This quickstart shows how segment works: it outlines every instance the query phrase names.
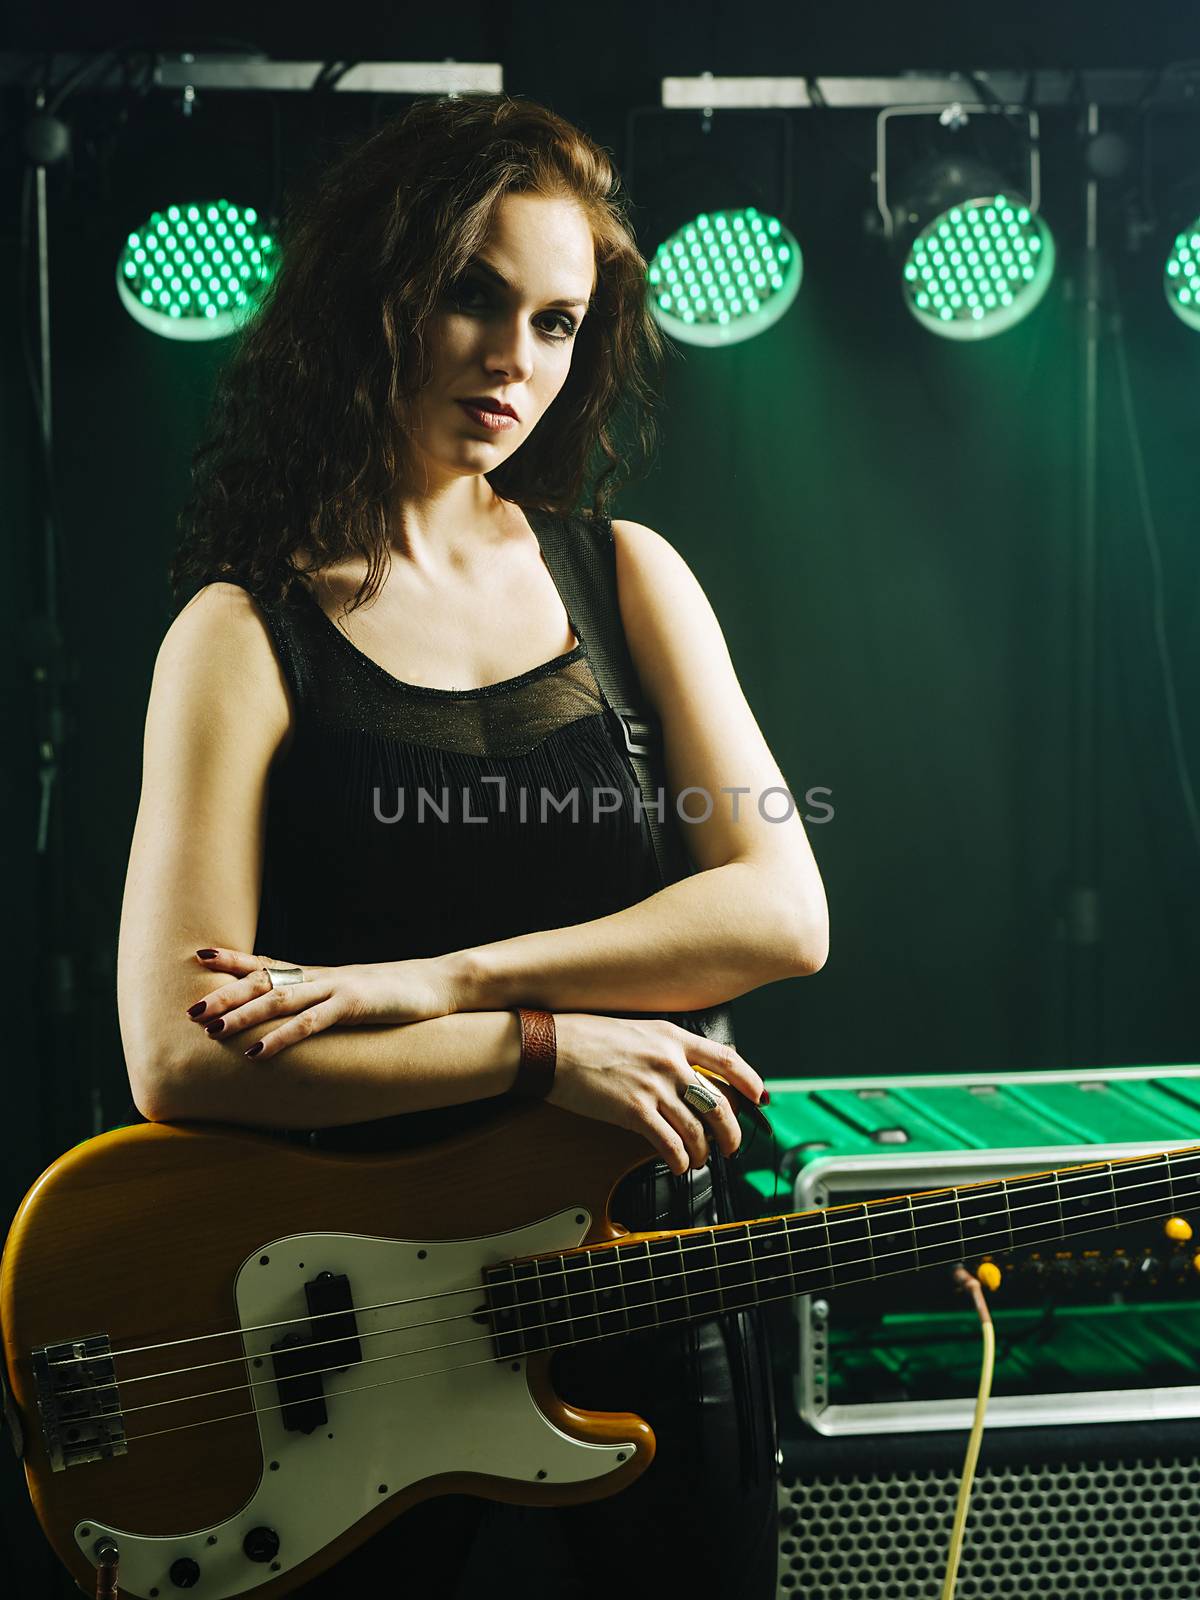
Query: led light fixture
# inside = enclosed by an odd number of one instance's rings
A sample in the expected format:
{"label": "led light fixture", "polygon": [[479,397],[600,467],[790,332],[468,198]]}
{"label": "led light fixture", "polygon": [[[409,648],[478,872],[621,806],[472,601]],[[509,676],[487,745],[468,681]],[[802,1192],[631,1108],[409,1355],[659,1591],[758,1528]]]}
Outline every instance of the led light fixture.
{"label": "led light fixture", "polygon": [[751,207],[700,214],[680,227],[658,247],[648,267],[649,306],[660,326],[679,342],[708,346],[729,345],[758,335],[780,319],[796,297],[802,277],[802,254],[794,237],[778,219]]}
{"label": "led light fixture", "polygon": [[1189,226],[1175,236],[1164,267],[1164,289],[1168,303],[1174,313],[1190,328],[1200,331],[1200,216]]}
{"label": "led light fixture", "polygon": [[1027,204],[1001,193],[975,195],[933,217],[911,243],[903,268],[904,303],[919,322],[945,338],[978,339],[998,334],[1022,320],[1042,299],[1054,274],[1054,240],[1043,220],[1032,214]]}
{"label": "led light fixture", "polygon": [[175,205],[153,212],[145,224],[128,235],[116,266],[118,297],[134,319],[156,334],[177,340],[213,340],[234,332],[253,311],[260,294],[275,272],[277,250],[272,236],[259,230],[257,211],[222,200]]}
{"label": "led light fixture", "polygon": [[[1002,333],[1027,317],[1044,297],[1054,274],[1054,237],[1040,214],[1040,166],[1037,115],[1029,108],[954,105],[888,108],[877,119],[877,199],[886,237],[899,263],[902,295],[909,312],[932,333],[955,340],[979,340]],[[981,116],[987,119],[987,132],[1006,125],[1018,127],[1025,157],[1028,181],[1015,182],[975,157],[972,148],[962,149],[962,141],[978,142],[968,130]],[[888,125],[904,118],[906,127],[924,132],[935,117],[946,153],[926,155],[896,181],[888,178]]]}

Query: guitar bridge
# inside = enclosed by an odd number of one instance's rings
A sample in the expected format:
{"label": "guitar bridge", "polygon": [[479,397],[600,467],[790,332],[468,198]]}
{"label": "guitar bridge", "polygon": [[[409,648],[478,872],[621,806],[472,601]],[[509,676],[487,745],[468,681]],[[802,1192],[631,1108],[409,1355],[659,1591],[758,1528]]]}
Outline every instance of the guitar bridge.
{"label": "guitar bridge", "polygon": [[127,1444],[109,1337],[105,1333],[36,1347],[31,1354],[40,1424],[52,1468],[56,1473],[77,1465],[110,1459],[127,1454]]}

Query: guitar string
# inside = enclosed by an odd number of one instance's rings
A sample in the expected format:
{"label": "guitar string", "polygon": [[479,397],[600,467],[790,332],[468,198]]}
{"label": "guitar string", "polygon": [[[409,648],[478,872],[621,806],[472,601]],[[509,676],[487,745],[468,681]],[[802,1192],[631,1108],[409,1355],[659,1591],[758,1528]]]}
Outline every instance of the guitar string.
{"label": "guitar string", "polygon": [[[516,1353],[502,1356],[490,1356],[444,1369],[384,1379],[377,1383],[337,1391],[328,1398],[338,1399],[351,1394],[367,1392],[401,1383],[432,1378],[453,1377],[476,1366],[486,1366],[522,1360],[533,1354],[553,1354],[556,1350],[574,1348],[603,1339],[649,1330],[627,1328],[618,1330],[606,1330],[582,1339],[572,1339],[558,1345],[548,1345],[519,1357]],[[127,1437],[125,1443],[130,1445],[182,1431],[265,1415],[268,1412],[283,1410],[288,1402],[254,1407],[250,1410],[195,1422],[180,1424],[167,1428]],[[673,1319],[651,1326],[668,1327],[686,1326],[691,1321],[722,1315],[721,1308]],[[778,1295],[763,1296],[748,1305],[728,1308],[732,1310],[750,1309],[755,1305],[793,1298],[803,1292],[790,1287]],[[834,1287],[849,1287],[859,1284],[872,1282],[875,1278],[906,1274],[910,1269],[906,1267],[894,1267],[883,1273],[849,1280]],[[1061,1237],[1067,1238],[1095,1232],[1093,1228],[1065,1232]],[[617,1316],[618,1311],[595,1314]],[[405,1352],[405,1354],[416,1354],[421,1352]]]}
{"label": "guitar string", "polygon": [[[285,1374],[281,1378],[278,1373],[259,1380],[247,1378],[246,1382],[185,1396],[177,1396],[136,1406],[120,1408],[122,1416],[174,1404],[194,1403],[226,1393],[240,1392],[244,1389],[270,1385],[304,1376],[316,1376],[345,1369],[337,1364]],[[727,1292],[718,1282],[715,1288],[700,1289],[690,1292],[685,1288],[681,1294],[661,1296],[654,1294],[647,1300],[635,1302],[631,1308],[627,1299],[625,1307],[599,1308],[549,1320],[543,1319],[539,1327],[547,1329],[594,1316],[619,1316],[622,1310],[653,1308],[679,1300],[688,1301],[697,1295],[715,1294],[721,1297]],[[255,1359],[264,1360],[271,1352],[266,1352],[261,1356],[240,1356],[198,1367],[178,1368],[132,1378],[115,1379],[115,1383],[86,1386],[59,1392],[64,1397],[91,1393],[135,1382],[167,1377],[178,1377],[216,1365],[239,1364],[246,1365]],[[307,1348],[313,1350],[324,1346],[372,1337],[379,1337],[392,1334],[420,1332],[425,1329],[472,1317],[473,1313],[464,1312],[444,1318],[388,1329],[368,1330],[351,1335],[335,1335],[325,1339],[311,1342]],[[514,1333],[495,1327],[492,1331],[461,1339],[378,1357],[361,1358],[353,1365],[364,1365],[383,1360],[394,1360],[496,1338],[522,1337],[529,1331],[537,1332],[538,1328],[528,1330],[521,1328]],[[836,1274],[860,1264],[915,1254],[921,1247],[917,1244],[903,1246],[897,1250],[871,1251],[870,1255],[835,1266],[832,1261],[832,1252],[828,1244],[803,1246],[801,1251],[790,1251],[789,1256],[793,1259],[800,1254],[816,1251],[831,1256],[826,1270],[834,1273],[833,1286],[838,1287]],[[590,1287],[571,1290],[562,1295],[540,1296],[521,1301],[511,1309],[511,1313],[522,1312],[541,1306],[548,1306],[570,1301],[580,1296],[595,1296],[606,1291],[597,1291],[593,1283]],[[719,1275],[722,1269],[718,1262],[702,1266],[682,1267],[680,1271],[661,1274],[658,1281],[665,1283],[675,1279],[684,1279],[710,1273]],[[1071,1235],[1059,1226],[1055,1227],[1048,1242],[1057,1238],[1103,1231],[1112,1225],[1094,1220],[1083,1230],[1072,1230]],[[589,1263],[580,1263],[573,1268],[563,1268],[550,1275],[566,1278],[569,1272],[580,1273],[591,1270]],[[756,1286],[762,1282],[755,1270],[754,1258],[750,1255],[744,1262]],[[790,1266],[785,1275],[794,1277],[799,1273],[823,1270],[815,1266],[801,1267]],[[480,1293],[479,1287],[473,1285],[468,1288],[447,1292],[453,1294]],[[960,1229],[959,1250],[966,1254],[968,1241]],[[1006,1214],[997,1212],[984,1214],[971,1220],[976,1222],[985,1221],[991,1216],[998,1216]],[[627,1292],[629,1287],[623,1280],[612,1292]],[[897,1233],[880,1233],[880,1242],[897,1237]],[[1016,1207],[1017,1211],[1043,1208],[1047,1201],[1035,1206]],[[543,1281],[539,1275],[527,1280],[541,1288]],[[653,1290],[653,1275],[641,1281]],[[980,1235],[970,1241],[972,1245],[981,1243],[985,1235]],[[1146,1199],[1131,1203],[1136,1206],[1150,1204]],[[712,1249],[711,1245],[700,1244],[691,1248]],[[949,1223],[925,1225],[925,1226],[950,1227]],[[771,1282],[779,1275],[772,1273],[766,1281]],[[1016,1226],[1032,1227],[1037,1224],[1025,1223]],[[502,1314],[507,1308],[496,1308]],[[1139,1185],[1135,1187],[1152,1187],[1152,1185]],[[769,1237],[778,1237],[777,1231]],[[806,1291],[793,1290],[794,1294]],[[711,1314],[719,1314],[719,1309]]]}
{"label": "guitar string", "polygon": [[[751,1243],[780,1238],[787,1239],[799,1230],[793,1225],[789,1228],[788,1219],[784,1217],[782,1229],[773,1229],[755,1234],[739,1234],[737,1230],[747,1230],[755,1224],[743,1222],[724,1225],[731,1235],[737,1233],[739,1237],[726,1237],[712,1238],[716,1230],[705,1229],[697,1230],[709,1237],[678,1248],[680,1256],[700,1250],[714,1249],[717,1245],[736,1244],[747,1246]],[[915,1240],[916,1232],[958,1226],[961,1238],[966,1238],[962,1234],[962,1223],[966,1220],[977,1222],[985,1222],[998,1217],[1011,1217],[1015,1211],[1044,1209],[1051,1201],[1035,1202],[1029,1205],[1013,1207],[1007,1204],[1007,1199],[1004,1211],[984,1212],[968,1220],[961,1217],[961,1206],[955,1206],[959,1214],[954,1220],[932,1223],[916,1224],[903,1231],[912,1233]],[[595,1260],[608,1252],[609,1245],[599,1245],[585,1248],[576,1254],[550,1253],[549,1260],[559,1259],[564,1261],[563,1267],[558,1270],[564,1277],[569,1274],[580,1276],[584,1273],[595,1273]],[[467,1294],[486,1294],[488,1287],[481,1279],[480,1283],[458,1289],[441,1291],[430,1295],[401,1300],[379,1303],[373,1306],[349,1308],[357,1315],[376,1310],[389,1309]],[[796,1222],[806,1218],[811,1219],[804,1225],[809,1228],[826,1230],[826,1239],[820,1243],[802,1246],[798,1250],[793,1247],[789,1252],[794,1256],[803,1253],[817,1253],[829,1255],[832,1268],[832,1249],[836,1241],[829,1234],[828,1210],[791,1214]],[[217,1365],[244,1364],[256,1358],[240,1355],[194,1366],[162,1370],[158,1372],[116,1379],[117,1384],[129,1384],[163,1378],[181,1376],[194,1371],[209,1370]],[[889,1205],[905,1205],[911,1197],[887,1197],[877,1202],[852,1205],[846,1207],[828,1208],[837,1211],[847,1211],[856,1212],[854,1216],[835,1217],[832,1226],[849,1225],[861,1226],[867,1222],[868,1247],[871,1243],[868,1212],[868,1204],[876,1209]],[[391,1329],[370,1330],[354,1337],[365,1337],[380,1336],[395,1332],[412,1331],[450,1321],[454,1321],[473,1314],[465,1312],[447,1317]],[[111,1382],[85,1386],[59,1391],[62,1395],[78,1395],[113,1387]],[[514,1258],[513,1262],[499,1263],[487,1270],[494,1271],[506,1265],[516,1265],[537,1260],[546,1260],[547,1256]],[[309,1348],[316,1348],[322,1345],[343,1342],[347,1335],[332,1335],[325,1339],[317,1341],[310,1341]],[[684,1267],[682,1275],[686,1276],[690,1273],[723,1270],[718,1263],[701,1267]],[[562,1298],[564,1296],[550,1296],[544,1300],[536,1298],[519,1302],[520,1309]],[[292,1322],[311,1322],[325,1316],[338,1314],[338,1312],[312,1314],[309,1318],[291,1319]],[[74,1357],[51,1364],[55,1366],[65,1366],[95,1357]],[[1156,1179],[1149,1183],[1125,1186],[1130,1189],[1156,1187],[1164,1179]],[[1092,1221],[1090,1225],[1090,1231],[1099,1231],[1115,1225]],[[1144,1206],[1154,1202],[1145,1199],[1129,1202],[1130,1207]],[[542,1280],[539,1272],[525,1281],[540,1285]],[[500,1288],[515,1287],[518,1281],[515,1277],[508,1282],[499,1284]],[[595,1289],[584,1289],[569,1291],[568,1295],[593,1293]],[[112,1352],[112,1359],[134,1353],[142,1353],[138,1351]],[[291,1325],[286,1322],[261,1325],[263,1329]],[[615,1268],[619,1275],[622,1269],[619,1260],[614,1257]],[[895,1234],[880,1233],[881,1241]],[[854,1266],[858,1264],[857,1258],[843,1265]],[[214,1334],[195,1336],[199,1338],[223,1336]],[[149,1350],[168,1346],[149,1346],[144,1348]],[[1028,1228],[1034,1224],[1025,1223],[1018,1225]],[[954,1202],[941,1201],[937,1204],[946,1205]],[[261,1331],[251,1327],[244,1332]],[[684,1231],[677,1238],[689,1237]],[[660,1240],[645,1240],[646,1245]],[[1171,1205],[1175,1204],[1175,1197],[1172,1192]],[[621,1240],[631,1249],[633,1245]],[[944,1193],[953,1194],[954,1190],[948,1190]],[[1024,1243],[1033,1243],[1038,1241],[1029,1240]],[[648,1259],[639,1255],[638,1260]],[[973,1187],[989,1187],[987,1184]],[[979,1243],[983,1236],[973,1242]],[[1038,1181],[1036,1176],[1029,1181]],[[337,1370],[332,1368],[315,1370]],[[769,1222],[777,1219],[763,1219]],[[865,1261],[872,1257],[860,1258]],[[1058,1235],[1052,1234],[1051,1239]]]}
{"label": "guitar string", "polygon": [[[1047,1183],[1045,1175],[1035,1173],[1017,1175],[1007,1180],[985,1180],[979,1183],[919,1192],[915,1195],[887,1196],[871,1202],[856,1202],[799,1213],[786,1214],[782,1217],[745,1220],[691,1230],[679,1230],[677,1236],[686,1237],[694,1233],[718,1236],[718,1243],[734,1243],[730,1236],[737,1229],[745,1229],[781,1220],[786,1234],[788,1220],[796,1221],[808,1217],[814,1218],[813,1226],[835,1226],[852,1221],[849,1217],[840,1217],[837,1213],[862,1210],[868,1212],[890,1204],[905,1204],[919,1200],[921,1209],[933,1209],[935,1205],[954,1204],[960,1213],[962,1203],[958,1196],[968,1196],[982,1189],[1000,1188],[1002,1193],[1026,1183]],[[1188,1146],[1153,1156],[1137,1156],[1092,1163],[1057,1170],[1054,1174],[1056,1182],[1056,1203],[1061,1197],[1062,1181],[1081,1182],[1100,1176],[1108,1176],[1112,1187],[1113,1167],[1151,1167],[1163,1162],[1167,1162],[1167,1169],[1163,1177],[1152,1182],[1167,1182],[1172,1188],[1171,1207],[1177,1204],[1170,1168],[1171,1157],[1188,1155],[1200,1157],[1200,1146]],[[170,1349],[212,1339],[238,1337],[249,1333],[303,1325],[311,1323],[314,1313],[305,1316],[285,1319],[247,1327],[240,1327],[106,1352],[106,1358],[116,1359],[157,1350]],[[464,1289],[440,1291],[431,1294],[352,1308],[356,1312],[363,1313],[412,1305],[470,1292]],[[604,1251],[635,1243],[637,1239],[621,1238],[579,1248],[579,1253],[597,1257]],[[58,1368],[78,1364],[95,1359],[95,1354],[60,1358],[48,1365]],[[1005,1211],[983,1213],[977,1221],[1008,1214],[1011,1210],[1006,1201]],[[201,1368],[168,1369],[164,1374],[151,1374],[146,1376],[170,1375],[171,1371],[182,1372]],[[702,1242],[687,1248],[709,1248],[708,1243]],[[536,1259],[531,1257],[512,1258],[514,1263]],[[948,1225],[944,1223],[921,1224],[926,1228]],[[1125,1185],[1129,1188],[1149,1187],[1153,1184]],[[591,1262],[580,1262],[579,1269],[590,1266]],[[1021,1209],[1034,1209],[1047,1200]],[[428,1241],[435,1245],[455,1241]],[[565,1252],[547,1252],[553,1257]],[[1200,1173],[1184,1175],[1196,1179]],[[494,1267],[513,1263],[495,1263]],[[315,1315],[329,1315],[337,1313],[318,1313]],[[771,1237],[764,1233],[755,1237]],[[1141,1201],[1133,1204],[1145,1204],[1149,1202]],[[234,1357],[227,1360],[236,1360],[244,1358]]]}
{"label": "guitar string", "polygon": [[[953,1204],[957,1213],[953,1222],[915,1223],[916,1207],[909,1202],[922,1196],[885,1197],[875,1202],[854,1204],[793,1214],[788,1217],[763,1219],[753,1222],[743,1221],[690,1231],[682,1230],[673,1237],[678,1240],[689,1239],[691,1243],[678,1245],[679,1255],[729,1245],[744,1245],[794,1236],[799,1230],[796,1225],[806,1218],[805,1226],[812,1229],[823,1229],[827,1238],[822,1243],[799,1247],[803,1251],[831,1253],[835,1241],[828,1230],[833,1227],[867,1224],[868,1242],[870,1246],[869,1216],[873,1212],[879,1215],[887,1205],[908,1206],[913,1218],[912,1224],[907,1230],[915,1236],[918,1231],[957,1226],[961,1234],[963,1220],[961,1203],[956,1200],[930,1202],[929,1195],[954,1194],[1000,1187],[1005,1196],[1005,1209],[1001,1211],[980,1213],[970,1220],[984,1222],[996,1217],[1011,1217],[1014,1209],[1008,1202],[1001,1179],[981,1184],[942,1191],[926,1191],[922,1209],[932,1209],[934,1204],[945,1206]],[[631,1255],[637,1243],[636,1237],[583,1248],[576,1253],[549,1252],[549,1260],[562,1259],[564,1264],[560,1271],[564,1274],[581,1275],[585,1272],[594,1273],[597,1260],[602,1270],[607,1263],[604,1258],[612,1246],[621,1245]],[[398,1308],[468,1294],[487,1294],[488,1285],[481,1278],[480,1282],[460,1289],[438,1291],[429,1295],[350,1308],[357,1316],[372,1311]],[[182,1375],[226,1365],[246,1363],[255,1358],[240,1355],[204,1363],[116,1379],[117,1384],[129,1384]],[[267,1331],[272,1328],[307,1323],[338,1312],[312,1313],[308,1318],[292,1319],[234,1330],[229,1334],[197,1335],[188,1340],[174,1341],[179,1344],[194,1342],[198,1339],[235,1336],[243,1332]],[[371,1330],[356,1336],[369,1337],[435,1326],[443,1322],[458,1320],[473,1313],[464,1313],[398,1328]],[[111,1387],[111,1382],[57,1391],[64,1396],[79,1395]],[[545,1254],[538,1257],[518,1257],[508,1262],[497,1263],[487,1269],[494,1272],[506,1265],[515,1265],[547,1259]],[[1175,1205],[1174,1186],[1169,1174],[1165,1179],[1160,1178],[1144,1184],[1126,1185],[1126,1189],[1154,1187],[1165,1181],[1172,1185],[1171,1205]],[[164,1344],[111,1353],[111,1359],[168,1347]],[[309,1340],[309,1348],[340,1342],[346,1335],[335,1334],[321,1340]],[[641,1240],[646,1244],[648,1257],[650,1243],[659,1243],[669,1248],[672,1236],[652,1236]],[[63,1367],[95,1358],[84,1356],[67,1358],[48,1364],[55,1367]],[[1097,1176],[1091,1168],[1061,1169],[1076,1172],[1078,1177]],[[1017,1211],[1038,1209],[1051,1202],[1044,1201],[1016,1207]],[[722,1270],[718,1264],[711,1267],[684,1268],[684,1272]],[[1011,1180],[1015,1185],[1023,1181],[1039,1183],[1046,1181],[1036,1174],[1026,1179]],[[1131,1161],[1150,1164],[1161,1158],[1139,1157]],[[783,1227],[763,1229],[762,1224],[782,1221]],[[616,1271],[620,1274],[622,1270],[619,1257],[612,1256]],[[1131,1206],[1148,1205],[1150,1201],[1144,1199],[1130,1202]],[[522,1307],[540,1303],[537,1299],[519,1302]],[[541,1283],[540,1272],[536,1272],[529,1281]],[[986,1196],[976,1194],[977,1199],[992,1198],[990,1193]],[[1108,1164],[1098,1163],[1103,1169],[1107,1175]],[[585,1288],[571,1293],[585,1293],[592,1292]],[[760,1230],[753,1234],[748,1231],[755,1226]],[[790,1253],[799,1254],[798,1250],[793,1246]],[[881,1232],[881,1240],[891,1236]],[[507,1288],[509,1283],[501,1283],[498,1287]],[[857,1265],[857,1260],[851,1260],[848,1265]],[[511,1282],[514,1287],[518,1280],[514,1277]],[[1092,1224],[1098,1229],[1105,1224]],[[847,1211],[854,1215],[838,1215]],[[697,1240],[696,1234],[704,1235]]]}

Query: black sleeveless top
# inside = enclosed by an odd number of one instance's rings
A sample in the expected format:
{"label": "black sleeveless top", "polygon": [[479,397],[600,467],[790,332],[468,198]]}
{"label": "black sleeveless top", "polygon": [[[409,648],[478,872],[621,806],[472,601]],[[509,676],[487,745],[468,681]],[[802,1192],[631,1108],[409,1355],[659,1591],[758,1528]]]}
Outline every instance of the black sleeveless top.
{"label": "black sleeveless top", "polygon": [[[475,689],[449,690],[405,683],[358,650],[300,582],[284,602],[260,604],[294,703],[293,738],[270,772],[262,888],[254,949],[301,964],[339,964],[426,957],[530,932],[593,920],[646,898],[659,887],[649,831],[618,719],[603,700],[574,618],[575,648],[518,676]],[[333,1148],[393,1148],[444,1136],[492,1116],[509,1098],[501,1097],[311,1132],[307,1142]],[[572,519],[580,537],[612,540],[611,523]],[[690,1029],[692,1013],[611,1012],[615,1015],[667,1016]]]}
{"label": "black sleeveless top", "polygon": [[[293,700],[292,740],[269,773],[260,907],[254,950],[301,964],[337,964],[422,957],[604,916],[648,897],[661,886],[652,838],[619,720],[600,692],[577,621],[567,607],[576,647],[515,677],[472,690],[444,690],[402,682],[356,648],[300,581],[285,601],[259,604]],[[724,1319],[732,1374],[707,1391],[697,1325],[662,1335],[676,1341],[696,1424],[735,1397],[745,1481],[773,1475],[770,1391],[753,1379],[745,1312]],[[657,1157],[623,1178],[610,1201],[613,1215],[632,1228],[687,1227],[735,1216],[724,1162],[715,1146],[705,1167],[676,1178]],[[330,1149],[383,1150],[428,1143],[491,1119],[512,1103],[510,1093],[456,1105],[315,1130],[279,1130],[282,1137]],[[597,540],[603,571],[611,559],[612,523],[578,516],[570,522],[580,538]],[[691,1031],[705,1034],[707,1013],[610,1011],[610,1015],[666,1017]]]}

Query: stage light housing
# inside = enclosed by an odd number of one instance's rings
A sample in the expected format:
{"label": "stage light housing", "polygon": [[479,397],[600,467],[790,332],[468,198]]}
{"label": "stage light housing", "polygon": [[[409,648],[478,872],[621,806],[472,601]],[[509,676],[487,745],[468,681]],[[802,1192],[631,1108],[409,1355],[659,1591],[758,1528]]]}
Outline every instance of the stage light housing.
{"label": "stage light housing", "polygon": [[1173,312],[1191,329],[1200,331],[1200,217],[1196,217],[1190,225],[1175,236],[1164,267],[1163,284],[1167,302]]}
{"label": "stage light housing", "polygon": [[221,199],[173,205],[152,213],[144,224],[128,234],[117,263],[116,281],[119,298],[135,321],[159,336],[188,341],[220,339],[232,333],[252,314],[277,265],[277,247],[271,235],[261,229],[256,210]]}
{"label": "stage light housing", "polygon": [[940,159],[927,164],[911,177],[905,196],[895,208],[895,247],[902,261],[901,278],[904,303],[919,323],[938,336],[958,340],[979,340],[1000,334],[1023,320],[1042,300],[1052,280],[1055,262],[1054,239],[1048,227],[1023,195],[1013,191],[994,170],[970,160]]}
{"label": "stage light housing", "polygon": [[735,344],[764,332],[784,315],[799,291],[803,270],[802,254],[796,239],[778,218],[750,206],[695,215],[659,245],[648,267],[648,301],[652,315],[663,329],[679,342],[711,347]]}

